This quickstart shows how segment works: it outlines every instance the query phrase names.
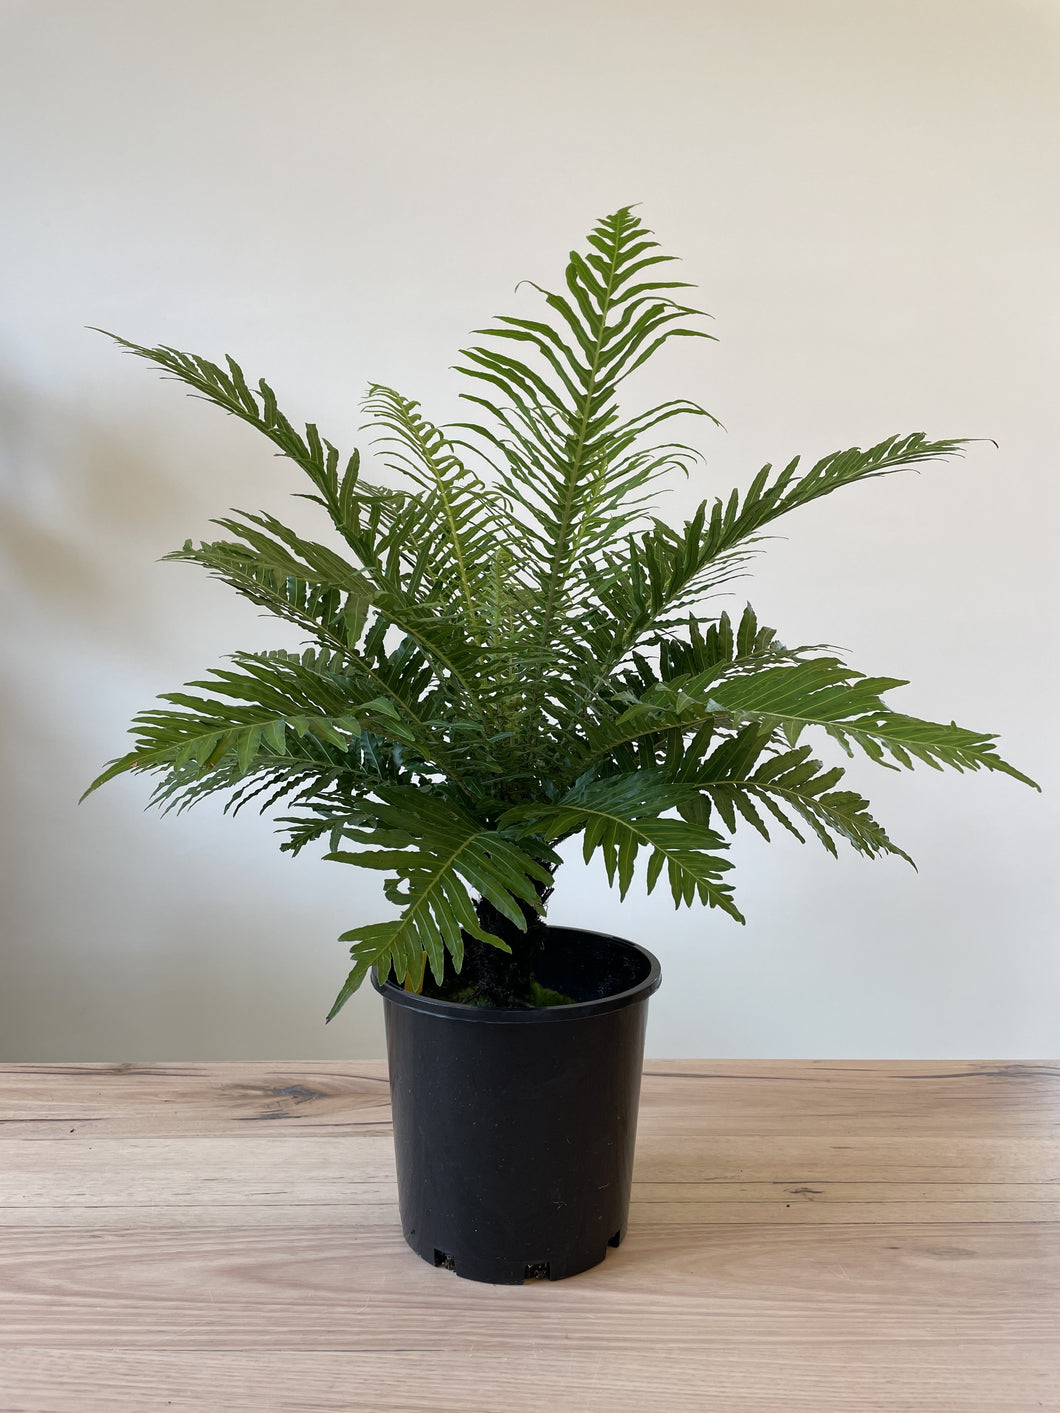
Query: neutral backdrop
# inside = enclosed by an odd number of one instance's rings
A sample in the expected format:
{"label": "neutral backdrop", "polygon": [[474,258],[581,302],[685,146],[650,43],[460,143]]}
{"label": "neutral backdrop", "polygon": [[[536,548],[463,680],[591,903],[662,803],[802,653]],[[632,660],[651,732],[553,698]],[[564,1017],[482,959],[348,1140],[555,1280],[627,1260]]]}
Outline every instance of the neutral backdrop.
{"label": "neutral backdrop", "polygon": [[672,513],[748,479],[760,465],[912,431],[978,438],[963,459],[849,491],[794,515],[728,606],[750,600],[786,640],[841,644],[864,671],[912,679],[895,706],[1001,734],[1003,751],[1047,787],[1041,796],[1003,777],[890,773],[857,763],[852,776],[919,865],[830,858],[815,845],[740,839],[733,848],[746,927],[636,891],[622,907],[597,871],[572,862],[555,895],[552,920],[624,933],[659,952],[665,983],[652,1005],[649,1051],[672,1056],[1026,1057],[1060,1053],[1060,947],[1057,935],[1056,570],[1057,55],[1060,6],[1019,0],[532,0],[343,0],[185,0],[169,7],[122,0],[10,0],[0,8],[0,271],[4,731],[0,1060],[361,1057],[383,1052],[379,1001],[367,990],[325,1031],[322,1020],[347,967],[340,931],[388,915],[373,876],[311,857],[280,856],[268,821],[206,806],[180,818],[145,812],[146,782],[129,778],[76,805],[100,763],[122,752],[131,714],[235,650],[289,641],[221,585],[158,558],[231,506],[285,512],[298,474],[246,429],[157,377],[85,326],[217,356],[227,351],[274,384],[293,419],[311,417],[344,446],[357,437],[359,399],[369,379],[398,385],[441,421],[459,414],[453,353],[491,314],[535,308],[519,277],[555,283],[569,249],[601,215],[633,200],[693,281],[720,342],[677,341],[628,393],[700,398],[728,429],[697,436],[707,464],[668,501]]}

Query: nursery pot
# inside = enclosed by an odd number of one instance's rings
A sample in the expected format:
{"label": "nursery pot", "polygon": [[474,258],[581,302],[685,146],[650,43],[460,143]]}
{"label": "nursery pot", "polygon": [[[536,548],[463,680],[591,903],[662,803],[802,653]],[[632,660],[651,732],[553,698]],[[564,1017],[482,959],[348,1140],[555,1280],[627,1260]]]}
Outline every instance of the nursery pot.
{"label": "nursery pot", "polygon": [[660,964],[648,951],[628,941],[599,933],[549,927],[535,968],[540,984],[572,997],[572,1004],[529,1009],[487,1009],[420,996],[372,977],[384,1003],[401,1221],[406,1241],[423,1259],[473,1280],[512,1285],[534,1276],[562,1279],[597,1265],[626,1232],[648,999],[661,983]]}

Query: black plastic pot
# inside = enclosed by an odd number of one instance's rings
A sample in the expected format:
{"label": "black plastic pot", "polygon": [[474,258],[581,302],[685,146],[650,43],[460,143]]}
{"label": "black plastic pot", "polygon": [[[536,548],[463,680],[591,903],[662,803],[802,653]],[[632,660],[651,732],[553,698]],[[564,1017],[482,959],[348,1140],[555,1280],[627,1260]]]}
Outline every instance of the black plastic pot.
{"label": "black plastic pot", "polygon": [[473,1280],[514,1285],[536,1275],[558,1280],[596,1266],[624,1237],[627,1220],[648,999],[661,983],[660,964],[648,951],[623,939],[575,929],[548,928],[536,970],[539,982],[574,998],[574,1004],[526,1010],[484,1009],[411,994],[392,982],[373,981],[384,1001],[401,1219],[406,1242],[425,1260]]}

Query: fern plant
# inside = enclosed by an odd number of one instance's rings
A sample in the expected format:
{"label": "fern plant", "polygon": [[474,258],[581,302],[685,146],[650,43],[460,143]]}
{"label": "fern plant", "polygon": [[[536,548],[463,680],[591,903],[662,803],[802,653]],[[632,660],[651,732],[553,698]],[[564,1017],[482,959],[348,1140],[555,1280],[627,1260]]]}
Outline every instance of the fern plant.
{"label": "fern plant", "polygon": [[742,922],[728,877],[727,836],[743,825],[769,839],[773,826],[836,852],[841,840],[868,857],[903,853],[810,741],[824,737],[883,766],[997,770],[1034,784],[997,755],[992,735],[896,713],[883,699],[901,681],[862,675],[829,650],[785,647],[748,606],[735,621],[709,601],[745,567],[764,529],[785,514],[837,489],[959,452],[964,442],[907,435],[758,473],[745,493],[705,501],[679,529],[654,516],[651,496],[661,476],[690,469],[697,454],[683,443],[657,441],[659,427],[678,417],[714,418],[696,403],[679,397],[630,415],[619,409],[619,386],[673,337],[710,337],[678,295],[688,284],[662,277],[670,260],[629,207],[603,219],[567,264],[564,290],[544,291],[540,317],[499,317],[461,357],[470,421],[440,428],[400,392],[375,384],[363,405],[397,489],[363,480],[356,450],[347,459],[310,424],[298,432],[264,380],[253,387],[231,357],[223,366],[173,349],[116,341],[262,434],[304,473],[337,538],[309,541],[270,514],[237,512],[216,521],[225,537],[177,549],[168,558],[195,564],[305,634],[306,650],[241,654],[134,719],[134,748],[109,764],[89,790],[127,771],[154,774],[153,803],[179,809],[222,791],[229,809],[281,807],[285,851],[325,840],[328,859],[386,873],[384,892],[399,914],[346,932],[353,965],[328,1017],[333,1017],[374,966],[411,989],[487,1004],[526,1005],[544,1000],[533,982],[533,956],[563,841],[579,834],[624,897],[641,862],[649,892],[664,874],[676,905],[702,903]]}

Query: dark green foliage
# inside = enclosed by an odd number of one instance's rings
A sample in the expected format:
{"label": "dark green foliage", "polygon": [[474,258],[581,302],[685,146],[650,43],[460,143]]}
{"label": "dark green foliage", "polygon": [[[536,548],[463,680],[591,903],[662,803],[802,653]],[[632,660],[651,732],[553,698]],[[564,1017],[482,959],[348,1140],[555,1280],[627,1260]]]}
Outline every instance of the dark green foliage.
{"label": "dark green foliage", "polygon": [[499,947],[524,978],[523,1004],[562,1003],[525,980],[535,927],[551,890],[559,842],[579,833],[625,896],[642,854],[649,891],[665,871],[675,905],[699,901],[737,918],[724,836],[743,822],[768,839],[770,821],[803,840],[800,824],[834,854],[841,838],[867,857],[901,854],[858,796],[799,739],[808,728],[889,768],[925,764],[1024,776],[996,756],[992,736],[894,713],[881,698],[901,681],[863,676],[820,648],[785,649],[747,607],[737,624],[706,607],[710,594],[742,572],[766,525],[834,489],[957,452],[963,443],[915,434],[832,454],[801,473],[798,457],[778,472],[763,467],[745,493],[705,502],[679,531],[651,513],[654,481],[697,460],[687,445],[645,441],[651,430],[679,416],[713,417],[693,401],[673,399],[627,418],[618,408],[618,385],[671,337],[711,337],[691,322],[703,317],[672,297],[687,284],[660,278],[668,258],[628,207],[595,227],[584,252],[571,254],[563,293],[541,290],[547,311],[538,319],[502,317],[461,357],[477,420],[441,429],[397,391],[374,384],[364,405],[385,461],[405,488],[388,489],[362,480],[358,453],[345,457],[310,424],[298,433],[263,380],[252,389],[232,358],[223,367],[169,348],[118,342],[257,429],[307,475],[343,551],[299,536],[271,515],[237,512],[216,522],[228,537],[175,551],[306,634],[305,653],[244,654],[133,721],[134,749],[109,765],[90,789],[128,770],[156,774],[154,800],[172,808],[224,791],[230,808],[283,805],[287,851],[323,839],[330,859],[382,870],[398,917],[347,932],[354,966],[330,1013],[335,1014],[374,966],[418,990],[429,972],[447,994],[475,1001],[460,973],[466,946],[475,949],[475,969]]}

